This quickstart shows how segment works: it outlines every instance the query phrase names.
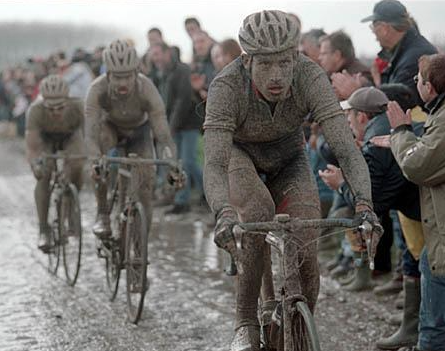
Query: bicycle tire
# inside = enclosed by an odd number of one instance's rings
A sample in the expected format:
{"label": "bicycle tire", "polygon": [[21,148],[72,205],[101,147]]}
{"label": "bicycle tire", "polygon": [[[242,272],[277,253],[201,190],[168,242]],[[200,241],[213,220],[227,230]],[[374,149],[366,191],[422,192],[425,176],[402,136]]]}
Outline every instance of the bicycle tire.
{"label": "bicycle tire", "polygon": [[148,231],[145,210],[143,206],[140,202],[136,202],[129,208],[128,215],[126,235],[125,260],[126,275],[127,281],[127,314],[130,322],[137,324],[140,319],[142,313],[146,291],[148,290],[148,284],[146,272],[148,259],[147,256],[147,249]]}
{"label": "bicycle tire", "polygon": [[48,258],[48,271],[52,274],[56,276],[59,265],[60,259],[60,236],[59,229],[60,203],[60,196],[58,192],[52,186],[50,197],[48,212],[48,216],[47,220],[50,226],[50,248],[47,254]]}
{"label": "bicycle tire", "polygon": [[77,280],[81,266],[82,244],[82,237],[81,216],[80,205],[77,188],[73,184],[69,184],[61,196],[59,230],[61,241],[66,279],[69,286],[74,286]]}
{"label": "bicycle tire", "polygon": [[123,241],[125,237],[125,232],[126,228],[125,223],[122,219],[121,216],[124,210],[124,180],[118,176],[118,168],[112,168],[109,175],[110,179],[109,193],[107,196],[108,206],[110,213],[110,217],[112,234],[112,238],[118,238],[120,239],[111,241],[109,249],[105,259],[106,283],[109,300],[113,302],[116,297],[119,288],[120,276],[122,265]]}
{"label": "bicycle tire", "polygon": [[292,327],[294,336],[293,343],[293,351],[321,351],[318,334],[316,328],[314,319],[312,314],[309,308],[306,303],[302,301],[297,301],[296,307],[295,314],[292,319],[294,325]]}

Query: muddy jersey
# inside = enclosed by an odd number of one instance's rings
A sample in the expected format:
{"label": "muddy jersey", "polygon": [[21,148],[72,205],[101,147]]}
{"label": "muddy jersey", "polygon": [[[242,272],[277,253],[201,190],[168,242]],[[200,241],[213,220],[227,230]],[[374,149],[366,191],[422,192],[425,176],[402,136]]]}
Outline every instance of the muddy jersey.
{"label": "muddy jersey", "polygon": [[47,137],[62,135],[68,136],[72,134],[77,130],[82,130],[84,121],[83,108],[83,103],[81,99],[75,98],[67,98],[67,104],[63,112],[62,118],[54,118],[44,106],[43,103],[43,99],[39,98],[33,102],[27,112],[26,119],[26,130],[36,130],[40,132],[42,136]]}
{"label": "muddy jersey", "polygon": [[[210,191],[210,197],[218,197],[213,202],[217,208],[228,201],[226,190],[217,188],[226,186],[227,182],[218,180],[228,165],[228,153],[220,149],[234,146],[243,150],[250,156],[255,166],[259,171],[267,173],[278,171],[296,157],[303,148],[302,125],[305,117],[310,113],[314,120],[321,125],[329,145],[336,154],[348,183],[354,189],[357,200],[371,204],[371,197],[369,175],[365,161],[354,144],[352,134],[326,75],[319,66],[302,55],[295,60],[293,72],[294,76],[288,98],[277,103],[273,111],[256,90],[244,67],[240,58],[228,65],[213,81],[209,90],[204,127],[206,134],[206,152],[211,158],[206,157],[206,177]],[[230,143],[226,141],[230,134]]]}
{"label": "muddy jersey", "polygon": [[141,126],[148,122],[156,139],[160,144],[169,145],[173,144],[167,123],[164,104],[156,88],[150,79],[138,73],[135,89],[131,93],[124,97],[116,96],[110,89],[106,75],[104,74],[96,79],[90,87],[87,96],[85,110],[85,133],[89,144],[97,144],[97,135],[99,135],[101,122],[104,119],[121,131],[132,130]]}

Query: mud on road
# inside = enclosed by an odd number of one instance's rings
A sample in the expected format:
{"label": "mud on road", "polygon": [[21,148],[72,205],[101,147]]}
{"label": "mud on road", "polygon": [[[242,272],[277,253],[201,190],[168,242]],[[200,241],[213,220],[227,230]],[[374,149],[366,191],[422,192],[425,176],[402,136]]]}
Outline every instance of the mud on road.
{"label": "mud on road", "polygon": [[[148,270],[150,284],[142,319],[137,327],[127,322],[125,317],[126,297],[122,276],[120,290],[115,302],[109,302],[106,295],[103,261],[96,257],[94,239],[90,229],[94,219],[95,203],[90,190],[86,189],[81,194],[82,219],[84,238],[83,260],[79,280],[74,288],[68,287],[60,270],[59,277],[51,276],[46,269],[46,257],[36,250],[38,228],[33,198],[34,180],[24,158],[23,142],[19,140],[0,140],[0,351],[55,350],[118,351],[219,351],[228,350],[232,333],[234,314],[234,299],[233,280],[223,273],[223,256],[213,243],[205,214],[195,211],[188,215],[169,217],[163,215],[164,208],[156,209],[153,227],[149,240],[149,259],[151,263]],[[316,317],[323,350],[342,351],[354,351],[375,350],[374,343],[382,335],[386,335],[394,330],[387,327],[383,319],[393,312],[391,300],[379,300],[370,292],[352,294],[342,291],[337,283],[324,274]]]}

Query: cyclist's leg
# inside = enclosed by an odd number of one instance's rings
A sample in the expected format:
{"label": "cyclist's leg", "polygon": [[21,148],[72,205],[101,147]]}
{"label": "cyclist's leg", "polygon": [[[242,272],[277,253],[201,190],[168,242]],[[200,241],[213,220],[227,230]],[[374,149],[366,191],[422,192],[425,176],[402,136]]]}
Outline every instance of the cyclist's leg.
{"label": "cyclist's leg", "polygon": [[[293,217],[297,217],[303,219],[321,218],[320,206],[318,194],[314,177],[311,171],[306,154],[301,150],[298,156],[273,179],[269,185],[273,197],[277,206],[276,213],[286,213]],[[315,241],[299,253],[299,262],[302,285],[302,293],[307,298],[310,309],[314,311],[315,306],[318,295],[320,279],[319,276],[319,267],[317,257],[317,243]],[[302,232],[297,234],[301,242],[303,246],[319,237],[319,230],[315,229],[307,229]]]}
{"label": "cyclist's leg", "polygon": [[[145,165],[141,168],[142,176],[140,179],[140,184],[136,184],[137,188],[141,190],[138,193],[139,199],[144,207],[146,213],[147,225],[147,229],[149,230],[151,226],[152,214],[153,210],[151,196],[155,180],[155,167]],[[146,158],[153,158],[154,153],[152,140],[148,124],[138,127],[143,129],[140,131],[141,135],[137,139],[130,141],[127,145],[127,153],[136,153],[139,157]]]}
{"label": "cyclist's leg", "polygon": [[[44,167],[45,167],[42,178],[37,181],[34,193],[35,200],[39,223],[39,230],[43,241],[44,240],[49,240],[50,226],[48,223],[48,212],[50,197],[50,186],[51,174],[54,168],[54,160],[46,159]],[[44,142],[43,149],[43,153],[52,153],[52,146],[49,142]],[[46,242],[42,242],[40,246],[44,246]]]}
{"label": "cyclist's leg", "polygon": [[[97,203],[97,217],[96,222],[93,227],[93,232],[100,237],[106,237],[111,234],[110,221],[108,212],[107,195],[107,183],[98,180],[95,185],[95,192]],[[117,135],[116,128],[107,122],[104,115],[101,122],[100,134],[96,136],[102,154],[106,154],[111,149],[116,146],[118,140]]]}
{"label": "cyclist's leg", "polygon": [[[82,186],[82,180],[83,166],[86,160],[82,159],[68,159],[64,163],[64,171],[66,176],[69,181],[75,185],[78,190],[80,190]],[[85,153],[84,139],[80,130],[77,130],[66,143],[64,146],[64,150],[66,151],[67,155],[84,155]]]}
{"label": "cyclist's leg", "polygon": [[[242,268],[238,272],[238,278],[236,282],[236,326],[237,332],[232,346],[237,342],[249,340],[253,350],[257,350],[259,346],[259,334],[257,314],[258,301],[263,273],[264,261],[264,255],[266,244],[263,236],[243,236],[243,251],[239,258]],[[251,160],[245,153],[234,147],[232,153],[229,170],[230,201],[236,208],[241,221],[246,222],[255,222],[273,220],[275,205],[268,190],[258,174]],[[254,327],[248,329],[243,327]]]}

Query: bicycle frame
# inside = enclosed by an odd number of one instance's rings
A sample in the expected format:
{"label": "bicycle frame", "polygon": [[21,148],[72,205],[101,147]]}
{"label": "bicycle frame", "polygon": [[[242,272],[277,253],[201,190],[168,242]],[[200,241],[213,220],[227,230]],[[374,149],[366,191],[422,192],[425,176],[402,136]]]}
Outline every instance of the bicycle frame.
{"label": "bicycle frame", "polygon": [[[307,228],[315,228],[338,227],[365,229],[357,222],[353,220],[343,219],[326,219],[304,220],[296,218],[291,219],[288,215],[276,215],[274,222],[242,223],[238,224],[233,228],[233,232],[236,238],[249,233],[264,235],[267,242],[278,250],[280,256],[283,269],[284,281],[281,291],[281,299],[283,308],[282,325],[284,336],[284,351],[294,351],[293,338],[293,328],[292,321],[293,317],[296,313],[298,303],[302,302],[307,303],[306,299],[302,294],[301,279],[298,267],[299,257],[298,258],[300,248],[295,241],[294,234]],[[315,342],[319,350],[318,338],[315,334]],[[236,241],[236,248],[239,249],[241,244]]]}

